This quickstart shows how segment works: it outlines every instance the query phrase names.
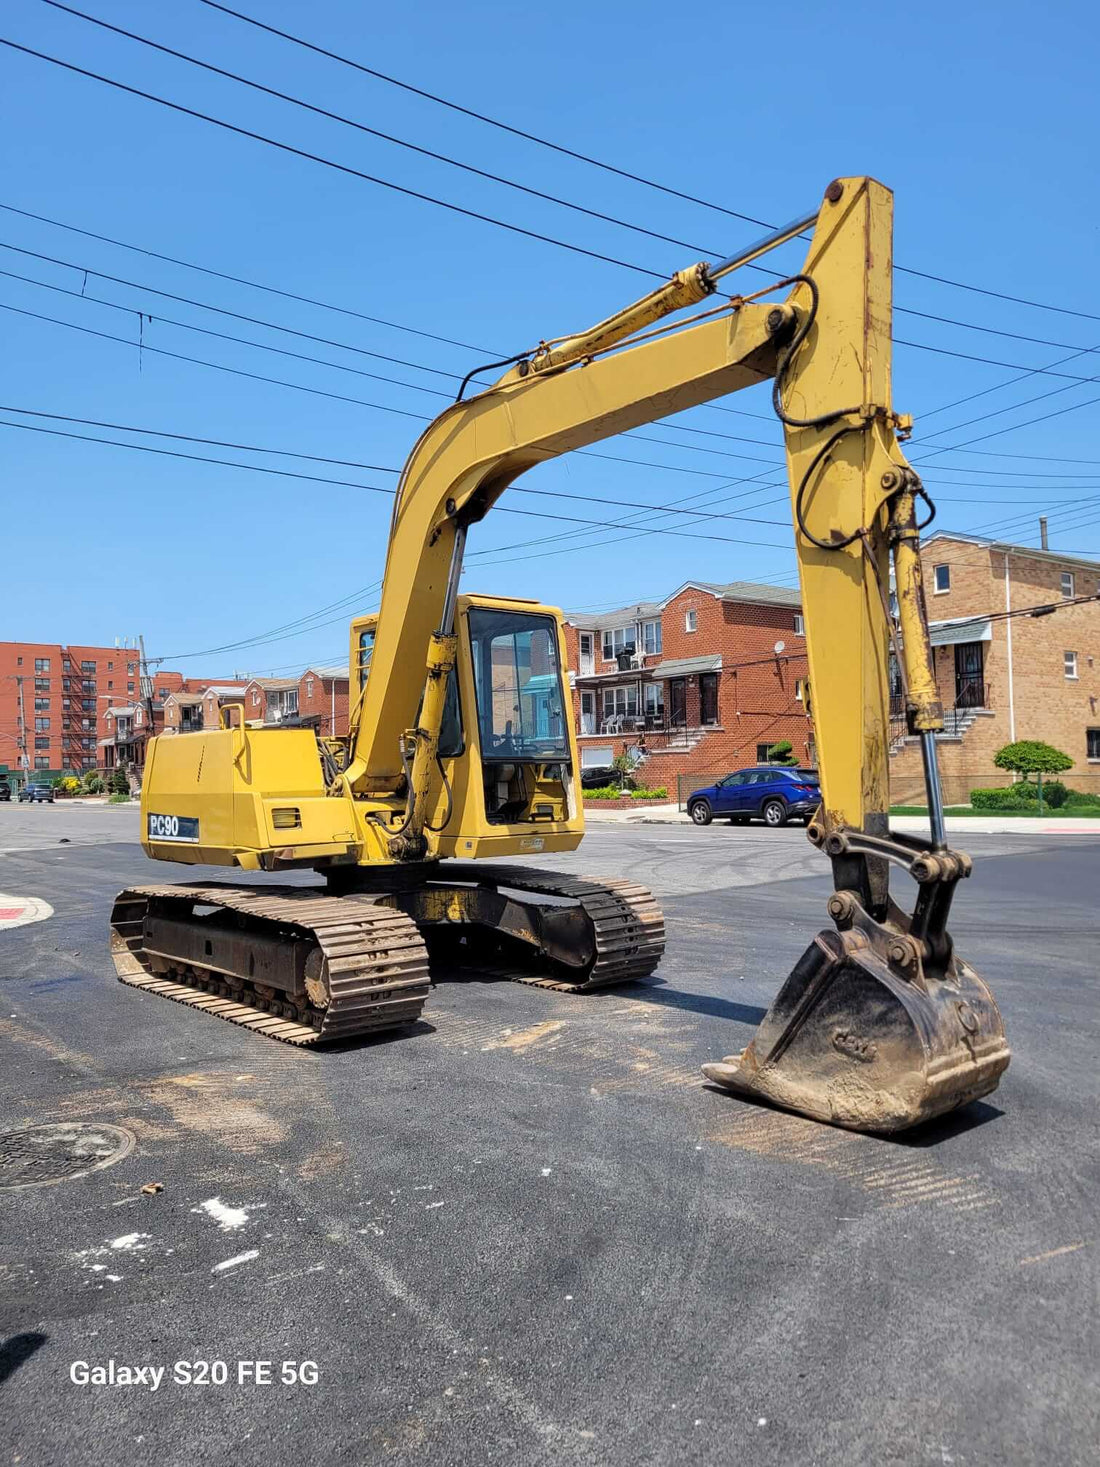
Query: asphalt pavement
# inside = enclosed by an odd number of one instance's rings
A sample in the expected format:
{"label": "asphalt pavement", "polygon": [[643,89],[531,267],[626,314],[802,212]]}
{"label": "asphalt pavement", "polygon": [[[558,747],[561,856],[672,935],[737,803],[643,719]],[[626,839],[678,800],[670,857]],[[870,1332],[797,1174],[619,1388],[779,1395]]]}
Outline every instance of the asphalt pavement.
{"label": "asphalt pavement", "polygon": [[594,828],[581,851],[545,865],[645,880],[663,900],[669,950],[653,981],[585,997],[441,974],[420,1024],[405,1036],[328,1053],[301,1052],[117,983],[105,944],[112,895],[123,885],[177,874],[142,857],[133,807],[0,807],[0,892],[45,903],[54,915],[0,934],[0,1082],[6,1129],[52,1122],[119,1128],[134,1144],[118,1163],[52,1185],[0,1191],[0,1435],[9,1463],[201,1463],[678,1464],[1095,1464],[1100,1431],[1097,1235],[1097,952],[1100,837],[1003,834],[966,839],[977,869],[958,894],[953,931],[960,949],[994,987],[1015,1054],[1000,1090],[953,1117],[895,1140],[855,1135],[737,1100],[702,1083],[698,1065],[743,1046],[795,959],[824,920],[827,868],[800,830],[625,826]]}

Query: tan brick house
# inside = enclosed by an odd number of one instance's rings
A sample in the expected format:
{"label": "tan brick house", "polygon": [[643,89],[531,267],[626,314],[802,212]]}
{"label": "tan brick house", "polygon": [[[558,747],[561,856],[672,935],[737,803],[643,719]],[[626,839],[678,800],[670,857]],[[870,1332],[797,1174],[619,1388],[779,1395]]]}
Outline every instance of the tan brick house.
{"label": "tan brick house", "polygon": [[697,783],[763,760],[770,745],[788,739],[799,759],[812,758],[812,729],[802,709],[797,682],[807,674],[799,592],[783,588],[742,582],[722,584],[689,581],[660,602],[644,602],[599,614],[566,614],[565,636],[582,768],[606,764],[617,754],[630,751],[643,755],[645,783],[674,791],[693,777]]}
{"label": "tan brick house", "polygon": [[[939,741],[940,767],[948,803],[965,803],[970,789],[1008,783],[1012,777],[992,764],[993,753],[1009,742],[1033,738],[1055,745],[1075,761],[1064,779],[1071,784],[1100,792],[1100,599],[1079,605],[1063,604],[1100,593],[1100,562],[1053,551],[1034,549],[974,535],[939,531],[924,540],[921,553],[938,686],[946,712],[946,732]],[[904,738],[899,697],[894,699],[899,719],[892,744],[891,789],[895,802],[924,797],[917,740]],[[1040,615],[1002,615],[1051,606]]]}

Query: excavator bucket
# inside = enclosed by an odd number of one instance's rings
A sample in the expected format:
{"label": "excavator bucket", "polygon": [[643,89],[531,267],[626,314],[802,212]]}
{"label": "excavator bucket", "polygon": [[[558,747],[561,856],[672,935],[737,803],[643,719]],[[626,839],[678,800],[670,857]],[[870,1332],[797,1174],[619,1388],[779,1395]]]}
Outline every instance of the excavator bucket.
{"label": "excavator bucket", "polygon": [[869,923],[868,930],[821,931],[795,966],[744,1052],[702,1067],[708,1079],[736,1093],[765,1100],[822,1121],[857,1130],[884,1133],[899,1131],[943,1114],[994,1090],[1010,1059],[1000,1014],[987,986],[972,968],[952,953],[938,976],[927,970],[912,939]]}

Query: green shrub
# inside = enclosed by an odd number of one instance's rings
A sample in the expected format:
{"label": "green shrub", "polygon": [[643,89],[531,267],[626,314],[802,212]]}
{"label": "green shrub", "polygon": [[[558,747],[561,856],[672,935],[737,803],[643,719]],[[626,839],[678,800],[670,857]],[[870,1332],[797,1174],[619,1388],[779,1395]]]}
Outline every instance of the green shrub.
{"label": "green shrub", "polygon": [[651,789],[635,789],[632,793],[632,798],[637,799],[662,799],[667,800],[668,796],[668,791],[666,787],[659,787]]}
{"label": "green shrub", "polygon": [[584,800],[611,800],[618,799],[623,793],[618,786],[606,786],[589,789],[584,789],[583,794]]}
{"label": "green shrub", "polygon": [[129,794],[124,794],[117,791],[110,794],[108,798],[108,803],[113,804],[118,804],[131,802]]}
{"label": "green shrub", "polygon": [[1028,786],[1018,785],[1008,787],[985,789],[975,789],[970,792],[970,801],[973,808],[981,810],[1006,810],[1033,811],[1038,807],[1033,788],[1030,799],[1022,792]]}
{"label": "green shrub", "polygon": [[[1062,781],[1054,779],[1044,780],[1042,786],[1042,796],[1044,804],[1053,809],[1060,808],[1066,804],[1070,793],[1069,789]],[[1036,800],[1038,796],[1037,788],[1035,794]]]}
{"label": "green shrub", "polygon": [[769,747],[767,751],[767,763],[785,766],[796,766],[798,761],[793,753],[791,741],[781,740]]}
{"label": "green shrub", "polygon": [[124,769],[115,769],[108,777],[107,784],[108,790],[113,794],[122,794],[129,795],[129,781]]}
{"label": "green shrub", "polygon": [[81,783],[81,787],[83,791],[89,794],[98,794],[103,792],[104,786],[102,778],[99,774],[93,771],[89,771],[84,774]]}
{"label": "green shrub", "polygon": [[[1100,806],[1100,795],[1090,792],[1086,792],[1069,789],[1066,804],[1069,809],[1077,806]],[[1046,792],[1046,786],[1044,786],[1044,797]]]}

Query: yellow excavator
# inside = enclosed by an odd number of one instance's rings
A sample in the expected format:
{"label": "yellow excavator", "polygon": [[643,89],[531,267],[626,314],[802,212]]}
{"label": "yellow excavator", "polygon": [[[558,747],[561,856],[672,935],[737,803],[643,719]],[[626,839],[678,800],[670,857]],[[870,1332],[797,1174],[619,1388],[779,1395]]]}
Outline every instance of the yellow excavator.
{"label": "yellow excavator", "polygon": [[[271,873],[302,868],[322,874],[325,886],[217,883],[139,886],[120,893],[112,915],[112,952],[121,981],[299,1046],[351,1039],[415,1022],[429,993],[429,953],[441,950],[538,986],[579,993],[648,976],[664,952],[664,917],[648,889],[632,882],[561,875],[515,859],[576,849],[585,829],[560,610],[530,601],[457,593],[467,533],[526,469],[621,432],[767,380],[785,434],[822,796],[808,836],[833,862],[832,928],[818,933],[787,979],[747,1050],[703,1069],[713,1083],[842,1126],[884,1133],[916,1124],[993,1090],[1010,1059],[1000,1016],[986,984],[954,950],[946,925],[953,892],[972,864],[946,843],[935,739],[944,722],[935,684],[921,576],[918,507],[928,496],[897,445],[912,425],[891,408],[892,193],[869,177],[835,179],[816,209],[718,264],[697,263],[589,330],[550,340],[506,364],[498,381],[444,409],[415,443],[396,488],[380,611],[351,625],[349,738],[321,741],[310,728],[248,727],[242,706],[223,710],[223,728],[151,740],[142,793],[143,848],[152,859]],[[892,649],[904,683],[909,728],[922,746],[931,827],[927,839],[890,831],[888,662]],[[732,273],[809,230],[813,233],[802,270],[748,295],[728,292]],[[917,883],[911,916],[890,898],[891,863]]]}

